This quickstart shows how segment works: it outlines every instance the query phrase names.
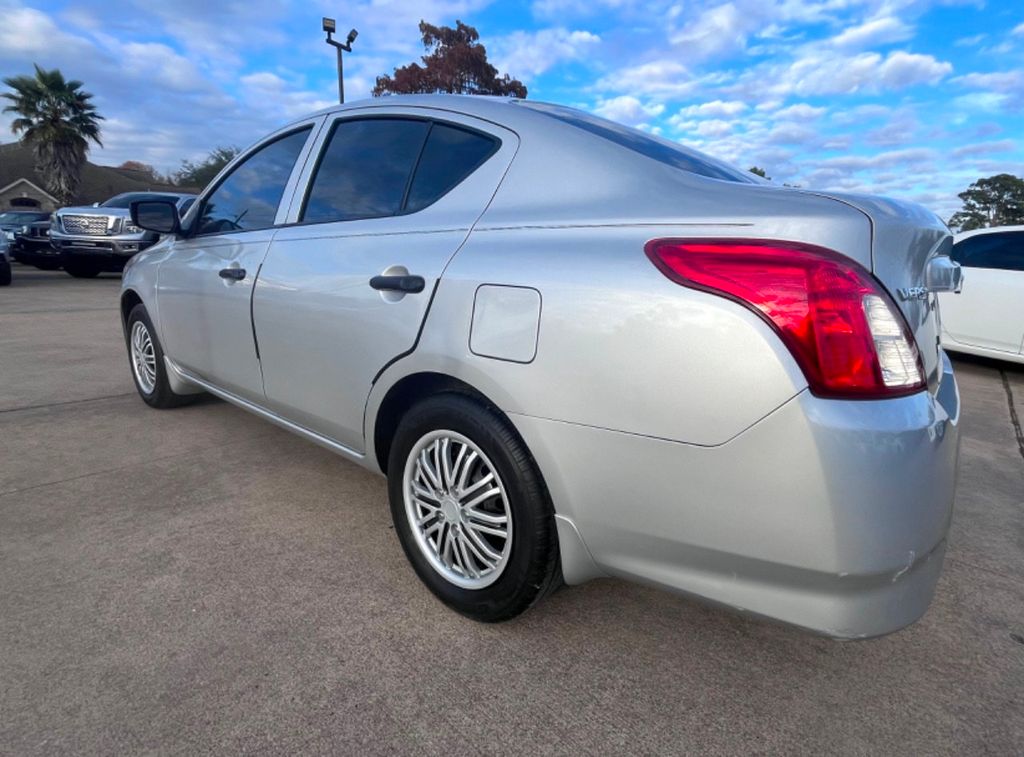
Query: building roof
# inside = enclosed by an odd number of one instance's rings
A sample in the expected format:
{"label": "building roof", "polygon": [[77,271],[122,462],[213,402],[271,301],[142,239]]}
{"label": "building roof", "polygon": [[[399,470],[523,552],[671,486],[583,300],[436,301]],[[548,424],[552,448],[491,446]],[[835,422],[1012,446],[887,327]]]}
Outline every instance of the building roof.
{"label": "building roof", "polygon": [[[101,202],[116,194],[135,191],[186,191],[166,184],[152,182],[145,174],[137,171],[97,165],[87,161],[82,168],[81,181],[77,194],[70,203],[74,205],[86,205],[96,202]],[[46,182],[35,169],[32,149],[20,142],[0,145],[0,187],[6,187],[22,178],[41,188],[45,188]]]}

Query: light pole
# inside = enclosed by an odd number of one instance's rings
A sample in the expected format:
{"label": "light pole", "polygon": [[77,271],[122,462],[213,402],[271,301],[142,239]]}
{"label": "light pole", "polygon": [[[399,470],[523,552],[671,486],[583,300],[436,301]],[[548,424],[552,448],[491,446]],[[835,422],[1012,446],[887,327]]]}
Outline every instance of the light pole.
{"label": "light pole", "polygon": [[334,39],[332,35],[336,32],[336,23],[335,19],[323,17],[322,22],[322,30],[327,33],[326,43],[336,48],[337,54],[338,87],[339,91],[339,102],[344,105],[344,93],[343,72],[342,51],[351,52],[351,46],[358,35],[357,29],[351,29],[347,36],[346,42],[342,43]]}

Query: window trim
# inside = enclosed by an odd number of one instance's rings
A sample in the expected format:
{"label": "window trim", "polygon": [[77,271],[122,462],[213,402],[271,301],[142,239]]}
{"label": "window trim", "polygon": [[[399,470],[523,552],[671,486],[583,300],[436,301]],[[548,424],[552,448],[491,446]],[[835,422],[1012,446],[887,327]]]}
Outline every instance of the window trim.
{"label": "window trim", "polygon": [[[452,192],[498,153],[504,143],[501,137],[481,129],[431,116],[384,113],[375,114],[361,113],[353,116],[335,118],[322,141],[317,158],[304,189],[297,220],[285,225],[292,226],[313,226],[317,225],[394,218],[416,214],[426,210]],[[355,218],[308,221],[304,218],[313,187],[336,130],[341,124],[366,120],[394,120],[427,122],[428,126],[409,175],[407,179],[398,212],[387,215],[374,215]],[[414,211],[406,210],[409,194],[420,166],[427,143],[435,125],[444,126],[481,136],[491,141],[492,148],[476,167],[460,181],[430,203]]]}
{"label": "window trim", "polygon": [[255,229],[240,229],[228,231],[217,231],[202,233],[198,232],[198,224],[209,198],[243,165],[253,156],[277,142],[305,131],[307,132],[306,141],[297,155],[279,200],[275,217],[279,214],[283,203],[288,195],[288,186],[292,181],[303,154],[311,144],[310,140],[316,133],[318,124],[314,122],[307,122],[276,135],[255,145],[232,162],[231,169],[200,195],[186,213],[194,211],[195,215],[187,232],[184,237],[188,239],[238,234],[276,228],[284,225],[275,222],[268,226]]}

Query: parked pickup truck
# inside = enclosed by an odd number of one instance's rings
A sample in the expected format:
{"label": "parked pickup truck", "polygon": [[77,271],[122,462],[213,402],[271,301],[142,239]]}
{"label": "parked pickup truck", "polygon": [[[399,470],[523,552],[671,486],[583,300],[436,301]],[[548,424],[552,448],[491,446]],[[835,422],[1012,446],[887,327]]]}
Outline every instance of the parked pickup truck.
{"label": "parked pickup truck", "polygon": [[14,231],[14,240],[10,243],[9,252],[11,258],[23,264],[33,266],[41,270],[54,271],[60,269],[62,264],[61,253],[53,248],[50,242],[49,231],[51,224],[51,217],[47,214],[43,219],[27,223]]}
{"label": "parked pickup truck", "polygon": [[64,269],[72,276],[78,278],[92,278],[105,271],[121,271],[129,258],[157,241],[158,235],[134,226],[131,222],[129,208],[132,201],[170,200],[176,203],[181,215],[191,206],[196,196],[192,194],[159,192],[135,192],[117,195],[102,203],[88,207],[66,207],[57,211],[50,229],[50,239],[54,249],[60,252]]}

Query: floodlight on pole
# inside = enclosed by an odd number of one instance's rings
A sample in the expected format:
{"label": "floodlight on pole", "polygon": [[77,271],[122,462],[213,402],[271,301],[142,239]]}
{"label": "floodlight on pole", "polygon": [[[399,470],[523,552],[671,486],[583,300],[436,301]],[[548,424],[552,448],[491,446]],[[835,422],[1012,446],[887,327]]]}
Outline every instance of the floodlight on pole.
{"label": "floodlight on pole", "polygon": [[339,102],[343,104],[344,100],[343,66],[342,55],[343,52],[351,52],[351,46],[357,37],[359,32],[355,29],[351,29],[347,36],[346,41],[343,43],[333,38],[333,34],[336,33],[336,20],[331,18],[322,17],[322,29],[326,34],[326,43],[336,48],[337,56],[337,63],[339,98]]}

